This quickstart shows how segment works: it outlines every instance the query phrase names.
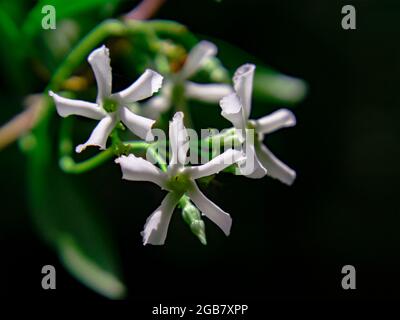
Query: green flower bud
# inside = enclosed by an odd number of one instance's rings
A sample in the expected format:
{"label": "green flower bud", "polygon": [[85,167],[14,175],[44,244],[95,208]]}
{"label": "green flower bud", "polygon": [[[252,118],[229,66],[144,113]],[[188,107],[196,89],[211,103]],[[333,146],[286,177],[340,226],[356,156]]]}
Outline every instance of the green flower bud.
{"label": "green flower bud", "polygon": [[193,234],[195,234],[202,244],[205,245],[207,244],[205,230],[205,226],[204,222],[201,218],[201,215],[198,209],[188,200],[185,205],[182,209],[182,215],[185,222],[189,225],[191,230]]}

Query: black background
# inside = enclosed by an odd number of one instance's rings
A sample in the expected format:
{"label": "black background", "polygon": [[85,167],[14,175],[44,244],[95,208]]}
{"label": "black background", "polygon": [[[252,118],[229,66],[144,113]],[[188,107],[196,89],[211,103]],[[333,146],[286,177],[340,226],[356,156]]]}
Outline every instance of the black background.
{"label": "black background", "polygon": [[[82,184],[93,189],[93,180],[108,179],[107,186],[99,186],[93,195],[102,199],[101,205],[113,225],[118,241],[131,301],[144,300],[157,304],[164,302],[244,302],[249,300],[399,298],[400,211],[398,205],[399,154],[398,149],[400,105],[399,97],[400,51],[400,4],[396,1],[345,1],[293,0],[243,1],[225,0],[220,3],[212,1],[168,1],[156,17],[176,20],[187,25],[196,33],[223,39],[240,47],[282,72],[305,79],[310,89],[308,97],[295,110],[299,125],[270,136],[268,143],[276,154],[297,171],[298,178],[291,188],[271,179],[254,180],[224,175],[205,192],[232,216],[234,222],[230,238],[226,238],[207,220],[208,246],[204,247],[188,232],[178,213],[173,216],[166,246],[162,247],[142,246],[139,233],[147,216],[160,202],[164,194],[151,184],[119,181],[119,169],[110,164],[84,176]],[[5,277],[6,283],[0,292],[5,295],[31,298],[102,298],[82,286],[63,269],[54,253],[45,246],[32,230],[26,200],[24,181],[24,159],[15,145],[1,155],[2,196],[3,210],[16,213],[1,217],[2,251],[2,265],[6,267]],[[57,290],[44,292],[41,288],[41,266],[52,263],[57,268]],[[357,30],[344,31],[341,27],[341,7],[352,3],[357,9]],[[357,290],[341,289],[342,267],[348,264],[354,265],[357,271]],[[106,203],[110,191],[138,200],[132,205]],[[119,211],[132,211],[128,222]]]}

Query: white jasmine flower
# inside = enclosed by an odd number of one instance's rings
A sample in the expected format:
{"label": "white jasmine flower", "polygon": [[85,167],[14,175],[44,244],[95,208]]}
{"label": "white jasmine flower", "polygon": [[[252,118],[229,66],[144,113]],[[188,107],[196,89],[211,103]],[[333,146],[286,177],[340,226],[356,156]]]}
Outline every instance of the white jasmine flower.
{"label": "white jasmine flower", "polygon": [[[265,135],[273,132],[281,128],[294,126],[296,123],[296,119],[293,113],[286,109],[279,109],[271,114],[256,120],[249,120],[251,109],[251,99],[255,66],[251,64],[245,64],[236,71],[233,79],[235,92],[223,98],[220,102],[222,110],[221,114],[233,124],[243,144],[243,149],[246,150],[246,160],[239,164],[241,173],[251,178],[261,178],[266,174],[281,181],[291,186],[297,174],[286,165],[274,156],[270,150],[262,143]],[[252,144],[244,133],[245,129],[254,129],[259,139],[256,143]],[[253,161],[253,165],[246,166],[249,161]]]}
{"label": "white jasmine flower", "polygon": [[183,123],[183,112],[177,112],[170,123],[169,132],[169,136],[171,147],[171,154],[167,172],[164,172],[147,160],[132,155],[126,156],[122,156],[115,161],[120,164],[123,175],[123,179],[134,181],[149,181],[155,183],[163,189],[168,191],[168,193],[158,208],[148,217],[142,233],[144,245],[148,244],[159,245],[164,244],[166,238],[168,227],[172,214],[182,195],[186,193],[201,212],[217,225],[227,235],[229,235],[232,222],[230,215],[224,211],[206,197],[200,190],[194,180],[215,174],[227,167],[243,159],[242,153],[238,151],[231,149],[216,157],[207,163],[199,166],[184,166],[187,159],[188,143],[188,135]]}
{"label": "white jasmine flower", "polygon": [[63,117],[71,115],[77,115],[100,121],[86,142],[76,147],[76,152],[80,153],[88,146],[97,146],[101,149],[105,149],[108,136],[114,128],[117,123],[121,121],[135,134],[143,139],[152,140],[151,128],[156,121],[135,114],[128,109],[128,104],[148,98],[160,89],[163,77],[154,71],[148,69],[129,87],[117,93],[112,94],[112,78],[109,54],[109,50],[104,45],[94,51],[88,56],[88,61],[92,68],[96,79],[98,92],[97,96],[96,103],[92,103],[83,101],[64,98],[51,91],[48,94],[54,98],[58,114]]}
{"label": "white jasmine flower", "polygon": [[231,93],[232,89],[230,85],[221,83],[205,84],[194,83],[188,80],[198,71],[199,71],[204,64],[209,59],[217,54],[217,47],[209,41],[201,41],[196,46],[191,49],[183,66],[179,72],[175,75],[175,79],[166,82],[164,85],[160,95],[151,99],[143,105],[142,111],[144,115],[148,116],[155,119],[162,113],[168,110],[171,105],[172,93],[174,82],[183,83],[186,98],[199,100],[200,101],[211,103],[215,103],[225,96]]}

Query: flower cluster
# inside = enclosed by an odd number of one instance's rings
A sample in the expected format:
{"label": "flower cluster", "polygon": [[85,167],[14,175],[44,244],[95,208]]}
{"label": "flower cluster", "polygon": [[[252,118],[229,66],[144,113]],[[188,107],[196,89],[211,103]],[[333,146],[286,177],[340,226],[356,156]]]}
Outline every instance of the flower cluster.
{"label": "flower cluster", "polygon": [[[178,83],[183,86],[186,97],[220,104],[222,116],[232,123],[235,139],[240,143],[238,148],[229,148],[206,163],[195,166],[188,164],[189,136],[184,124],[184,112],[176,112],[169,124],[169,158],[168,165],[158,166],[148,159],[136,156],[127,147],[124,154],[119,154],[115,162],[120,165],[123,179],[134,181],[151,181],[168,192],[161,204],[148,218],[142,232],[143,244],[163,245],[165,241],[170,220],[174,210],[184,197],[187,205],[199,211],[218,226],[225,234],[229,236],[232,222],[230,215],[221,209],[204,195],[195,180],[216,174],[230,166],[236,167],[239,174],[252,178],[260,178],[268,175],[290,185],[295,179],[295,172],[275,157],[263,143],[265,135],[284,127],[294,126],[296,122],[295,116],[288,109],[281,109],[257,120],[250,120],[252,91],[255,66],[248,63],[238,68],[233,78],[233,86],[226,84],[198,84],[188,80],[211,58],[216,55],[217,49],[211,42],[202,41],[190,51],[180,71],[163,83],[163,76],[152,70],[146,70],[131,86],[117,93],[112,93],[112,72],[110,63],[109,50],[104,46],[93,51],[87,59],[93,70],[97,84],[97,98],[95,103],[65,98],[51,91],[49,93],[54,100],[58,114],[62,117],[77,115],[99,121],[86,143],[76,146],[76,152],[81,153],[87,146],[95,146],[105,150],[108,138],[121,124],[138,137],[148,142],[154,140],[153,127],[159,115],[172,107],[171,95],[173,87]],[[133,112],[131,105],[148,98],[143,104],[142,115]],[[159,90],[160,94],[153,97]]]}

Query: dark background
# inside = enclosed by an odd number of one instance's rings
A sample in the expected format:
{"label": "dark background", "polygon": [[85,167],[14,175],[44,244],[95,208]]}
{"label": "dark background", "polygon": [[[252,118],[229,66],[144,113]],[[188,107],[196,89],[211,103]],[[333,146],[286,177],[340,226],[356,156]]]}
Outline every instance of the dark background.
{"label": "dark background", "polygon": [[[156,17],[176,20],[187,25],[196,33],[222,39],[244,49],[269,65],[284,73],[304,79],[309,83],[309,95],[294,111],[299,122],[295,128],[283,130],[269,137],[268,144],[279,157],[297,171],[298,177],[291,188],[271,179],[255,180],[223,175],[205,193],[234,217],[231,235],[228,239],[207,220],[208,246],[204,247],[190,234],[177,212],[172,218],[166,246],[161,247],[142,246],[139,233],[147,216],[160,202],[164,194],[156,187],[146,183],[121,182],[119,168],[109,164],[81,177],[83,186],[89,189],[98,181],[107,181],[107,185],[97,185],[92,197],[100,200],[104,212],[114,228],[120,250],[130,299],[154,302],[215,301],[221,303],[271,299],[326,299],[399,298],[400,272],[400,220],[398,204],[399,153],[398,148],[399,129],[400,19],[400,4],[396,1],[247,0],[201,1],[168,1]],[[14,144],[1,154],[1,208],[2,265],[6,267],[6,284],[0,292],[5,295],[32,298],[80,298],[103,299],[81,285],[63,269],[54,253],[44,245],[32,229],[26,200],[24,169],[26,160]],[[57,290],[44,292],[41,288],[41,266],[52,263],[57,268]],[[357,11],[357,30],[346,31],[341,28],[341,7],[346,4],[354,4]],[[354,265],[357,271],[357,289],[345,291],[341,287],[342,267],[348,264]],[[119,194],[120,199],[128,198],[130,202],[107,203],[110,192]],[[2,123],[10,116],[10,110],[1,113]],[[132,211],[127,221],[123,212]]]}

